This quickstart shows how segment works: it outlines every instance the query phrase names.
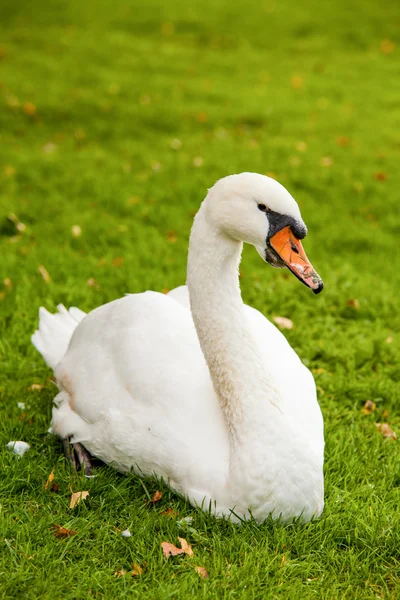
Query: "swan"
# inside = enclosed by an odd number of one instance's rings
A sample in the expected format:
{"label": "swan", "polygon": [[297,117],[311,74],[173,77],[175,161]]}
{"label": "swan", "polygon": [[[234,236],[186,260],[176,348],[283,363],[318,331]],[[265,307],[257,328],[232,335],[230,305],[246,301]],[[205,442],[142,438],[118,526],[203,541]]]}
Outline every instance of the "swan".
{"label": "swan", "polygon": [[50,431],[69,442],[78,465],[90,468],[90,454],[124,472],[132,470],[139,475],[163,478],[171,488],[188,499],[191,504],[236,522],[251,518],[261,522],[269,516],[286,521],[298,518],[305,522],[322,514],[324,499],[323,461],[324,451],[323,421],[313,377],[279,330],[258,311],[242,303],[238,277],[243,242],[253,245],[265,261],[275,267],[288,267],[299,280],[318,294],[324,285],[307,258],[300,240],[308,233],[295,200],[281,184],[266,176],[254,173],[242,173],[222,178],[210,189],[195,218],[190,237],[186,285],[165,294],[152,291],[127,295],[87,313],[60,305],[55,315],[40,307],[38,328],[31,340],[53,371],[59,391],[55,398]]}

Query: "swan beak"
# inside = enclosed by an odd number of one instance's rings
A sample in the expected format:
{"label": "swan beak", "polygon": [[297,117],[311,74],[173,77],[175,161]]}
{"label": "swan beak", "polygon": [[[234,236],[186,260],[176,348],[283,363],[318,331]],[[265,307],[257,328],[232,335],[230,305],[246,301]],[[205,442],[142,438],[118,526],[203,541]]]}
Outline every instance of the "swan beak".
{"label": "swan beak", "polygon": [[323,283],[320,277],[308,259],[304,250],[301,242],[293,233],[290,226],[286,226],[270,238],[269,243],[275,252],[293,274],[316,294],[320,293],[323,288]]}

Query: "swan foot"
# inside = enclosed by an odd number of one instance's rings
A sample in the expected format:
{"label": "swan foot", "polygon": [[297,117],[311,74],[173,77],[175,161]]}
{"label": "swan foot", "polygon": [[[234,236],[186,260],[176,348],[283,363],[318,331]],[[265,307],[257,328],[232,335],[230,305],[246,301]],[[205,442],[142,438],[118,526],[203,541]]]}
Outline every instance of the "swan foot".
{"label": "swan foot", "polygon": [[93,476],[93,472],[94,466],[91,455],[82,444],[78,443],[71,443],[69,438],[64,438],[62,442],[64,453],[71,466],[71,469],[75,470],[79,472],[83,469],[86,477],[90,477]]}

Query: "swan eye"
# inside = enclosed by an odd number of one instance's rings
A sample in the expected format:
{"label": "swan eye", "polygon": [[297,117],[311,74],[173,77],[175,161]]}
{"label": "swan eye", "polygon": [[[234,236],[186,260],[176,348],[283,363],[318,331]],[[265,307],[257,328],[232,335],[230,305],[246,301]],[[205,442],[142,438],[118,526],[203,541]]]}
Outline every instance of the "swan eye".
{"label": "swan eye", "polygon": [[258,209],[263,212],[267,212],[267,208],[265,204],[258,204]]}

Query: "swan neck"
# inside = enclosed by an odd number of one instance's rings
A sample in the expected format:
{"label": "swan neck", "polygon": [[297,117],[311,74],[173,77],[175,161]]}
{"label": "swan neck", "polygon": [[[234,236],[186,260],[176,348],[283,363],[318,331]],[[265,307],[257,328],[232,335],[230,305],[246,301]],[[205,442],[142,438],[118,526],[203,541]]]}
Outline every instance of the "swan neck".
{"label": "swan neck", "polygon": [[275,404],[275,393],[257,344],[250,330],[240,292],[238,267],[240,263],[242,248],[242,243],[232,239],[219,230],[207,216],[206,199],[197,215],[191,233],[188,264],[188,283],[191,307],[193,317],[201,347],[207,363],[215,389],[219,397],[231,434],[235,436],[259,423],[263,407],[270,401]]}

